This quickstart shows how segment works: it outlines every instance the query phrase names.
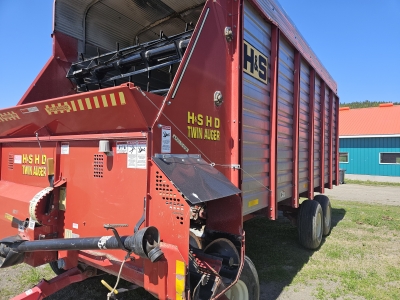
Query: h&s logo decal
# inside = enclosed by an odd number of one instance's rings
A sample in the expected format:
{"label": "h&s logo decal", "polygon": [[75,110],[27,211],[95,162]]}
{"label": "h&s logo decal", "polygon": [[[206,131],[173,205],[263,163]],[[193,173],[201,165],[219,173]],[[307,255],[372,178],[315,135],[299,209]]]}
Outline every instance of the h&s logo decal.
{"label": "h&s logo decal", "polygon": [[244,39],[244,49],[243,53],[244,58],[243,62],[244,66],[244,72],[264,83],[267,84],[267,74],[268,58],[260,52],[254,47],[246,41]]}

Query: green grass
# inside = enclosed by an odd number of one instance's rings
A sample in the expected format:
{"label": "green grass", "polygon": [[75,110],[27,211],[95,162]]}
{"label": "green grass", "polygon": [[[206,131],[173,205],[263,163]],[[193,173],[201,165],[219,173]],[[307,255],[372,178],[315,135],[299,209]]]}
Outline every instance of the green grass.
{"label": "green grass", "polygon": [[54,277],[54,273],[48,265],[44,265],[36,268],[33,268],[29,266],[24,264],[20,264],[9,268],[0,269],[0,283],[0,299],[9,299],[31,288],[37,284],[41,279],[50,279]]}
{"label": "green grass", "polygon": [[278,221],[270,221],[264,218],[253,219],[245,223],[247,255],[253,260],[257,268],[261,282],[283,282],[286,286],[293,287],[308,285],[312,285],[315,299],[350,299],[356,297],[361,297],[367,299],[400,299],[400,207],[394,206],[374,205],[332,200],[332,216],[334,225],[331,235],[324,239],[322,246],[315,252],[304,249],[297,243],[297,229],[286,222]]}
{"label": "green grass", "polygon": [[36,285],[39,281],[43,279],[43,278],[48,280],[54,277],[55,276],[49,265],[44,265],[43,267],[39,268],[30,268],[26,271],[22,273],[19,279],[22,286],[26,286],[28,287]]}
{"label": "green grass", "polygon": [[356,184],[370,186],[400,186],[400,183],[396,182],[380,182],[367,180],[367,181],[358,180],[346,179],[345,177],[345,184]]}

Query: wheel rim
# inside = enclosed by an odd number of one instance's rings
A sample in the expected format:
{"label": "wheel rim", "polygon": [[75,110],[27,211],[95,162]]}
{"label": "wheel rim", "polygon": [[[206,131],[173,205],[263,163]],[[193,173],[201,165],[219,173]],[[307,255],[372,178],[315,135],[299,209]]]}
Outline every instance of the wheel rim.
{"label": "wheel rim", "polygon": [[225,294],[226,297],[231,300],[249,300],[249,295],[248,290],[246,285],[242,280],[238,280],[238,282],[228,290]]}
{"label": "wheel rim", "polygon": [[326,209],[325,222],[325,224],[326,228],[330,228],[331,218],[331,209],[329,205],[328,205]]}
{"label": "wheel rim", "polygon": [[317,214],[316,223],[316,231],[318,240],[322,238],[322,218],[321,213],[319,213]]}

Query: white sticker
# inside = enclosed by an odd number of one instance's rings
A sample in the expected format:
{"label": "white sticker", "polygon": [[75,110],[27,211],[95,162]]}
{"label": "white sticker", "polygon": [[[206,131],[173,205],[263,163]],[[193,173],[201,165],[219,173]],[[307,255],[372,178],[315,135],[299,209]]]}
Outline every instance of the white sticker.
{"label": "white sticker", "polygon": [[136,141],[131,141],[127,143],[127,168],[136,168],[137,152],[137,145]]}
{"label": "white sticker", "polygon": [[30,218],[28,228],[32,230],[34,230],[35,226],[35,221]]}
{"label": "white sticker", "polygon": [[33,293],[32,289],[30,289],[28,290],[24,293],[28,296],[32,294]]}
{"label": "white sticker", "polygon": [[39,110],[38,108],[34,106],[35,107],[23,108],[25,109],[20,109],[21,113],[25,114],[34,112],[38,112]]}
{"label": "white sticker", "polygon": [[171,151],[171,127],[169,126],[162,126],[162,134],[161,149],[161,153],[170,153]]}
{"label": "white sticker", "polygon": [[81,236],[78,234],[72,233],[72,238],[78,238]]}
{"label": "white sticker", "polygon": [[47,187],[39,192],[34,196],[30,202],[29,207],[29,211],[31,220],[33,220],[39,223],[37,219],[36,218],[36,208],[38,203],[42,198],[43,197],[52,191],[54,189],[51,187]]}
{"label": "white sticker", "polygon": [[146,169],[147,165],[147,144],[145,140],[142,140],[138,141],[131,141],[127,142],[127,168]]}
{"label": "white sticker", "polygon": [[14,164],[21,164],[22,162],[22,155],[14,155]]}
{"label": "white sticker", "polygon": [[68,155],[69,153],[69,143],[67,142],[62,142],[61,145],[61,154],[64,155]]}
{"label": "white sticker", "polygon": [[64,236],[64,238],[72,238],[72,233],[73,235],[72,230],[69,229],[65,229]]}
{"label": "white sticker", "polygon": [[78,229],[78,224],[77,223],[73,223],[72,226],[74,229]]}
{"label": "white sticker", "polygon": [[183,142],[182,142],[174,133],[173,138],[186,152],[189,152],[189,150]]}
{"label": "white sticker", "polygon": [[122,142],[123,141],[119,142],[116,142],[116,153],[119,154],[123,153],[127,153],[127,142]]}
{"label": "white sticker", "polygon": [[147,146],[146,141],[138,141],[137,148],[137,159],[136,168],[141,169],[146,169],[147,163]]}

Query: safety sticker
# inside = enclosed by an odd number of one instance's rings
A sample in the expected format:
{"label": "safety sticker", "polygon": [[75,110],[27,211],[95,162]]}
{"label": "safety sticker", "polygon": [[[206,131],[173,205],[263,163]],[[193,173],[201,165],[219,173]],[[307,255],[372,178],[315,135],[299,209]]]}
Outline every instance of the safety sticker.
{"label": "safety sticker", "polygon": [[144,169],[146,169],[147,165],[147,144],[145,140],[138,140],[136,141],[131,141],[127,142],[127,168]]}
{"label": "safety sticker", "polygon": [[72,223],[72,227],[75,229],[78,229],[79,225],[76,223]]}
{"label": "safety sticker", "polygon": [[14,111],[10,111],[5,113],[0,113],[0,122],[14,121],[20,119],[20,118],[17,113],[14,112]]}
{"label": "safety sticker", "polygon": [[106,108],[118,106],[122,105],[126,105],[126,101],[125,96],[123,92],[119,92],[118,94],[114,93],[101,95],[90,98],[84,98],[71,100],[68,102],[64,101],[64,102],[55,103],[45,106],[45,110],[49,115],[56,114],[61,113],[59,114],[81,111]]}
{"label": "safety sticker", "polygon": [[36,112],[40,111],[39,110],[35,105],[34,107],[32,107],[20,109],[21,113],[24,114]]}
{"label": "safety sticker", "polygon": [[98,244],[98,248],[103,250],[107,249],[106,246],[106,242],[113,236],[103,236],[99,239]]}
{"label": "safety sticker", "polygon": [[14,164],[21,164],[22,162],[22,155],[14,155]]}
{"label": "safety sticker", "polygon": [[116,153],[119,154],[127,153],[127,142],[125,141],[117,141],[116,144]]}
{"label": "safety sticker", "polygon": [[146,169],[147,155],[147,145],[146,141],[138,141],[137,160],[137,168],[142,169]]}
{"label": "safety sticker", "polygon": [[189,152],[189,150],[187,146],[186,146],[174,133],[173,138],[186,152]]}
{"label": "safety sticker", "polygon": [[72,238],[72,230],[69,229],[65,229],[64,234],[64,238]]}
{"label": "safety sticker", "polygon": [[61,145],[61,154],[64,155],[68,155],[69,153],[69,143],[67,142],[62,142]]}
{"label": "safety sticker", "polygon": [[10,221],[14,220],[13,219],[13,216],[7,213],[5,213],[5,218]]}
{"label": "safety sticker", "polygon": [[32,230],[34,230],[35,226],[35,221],[30,218],[29,221],[28,228]]}
{"label": "safety sticker", "polygon": [[161,153],[170,153],[171,151],[171,127],[169,126],[162,126],[162,138]]}
{"label": "safety sticker", "polygon": [[255,199],[248,202],[248,207],[252,207],[258,205],[259,203],[259,199]]}

